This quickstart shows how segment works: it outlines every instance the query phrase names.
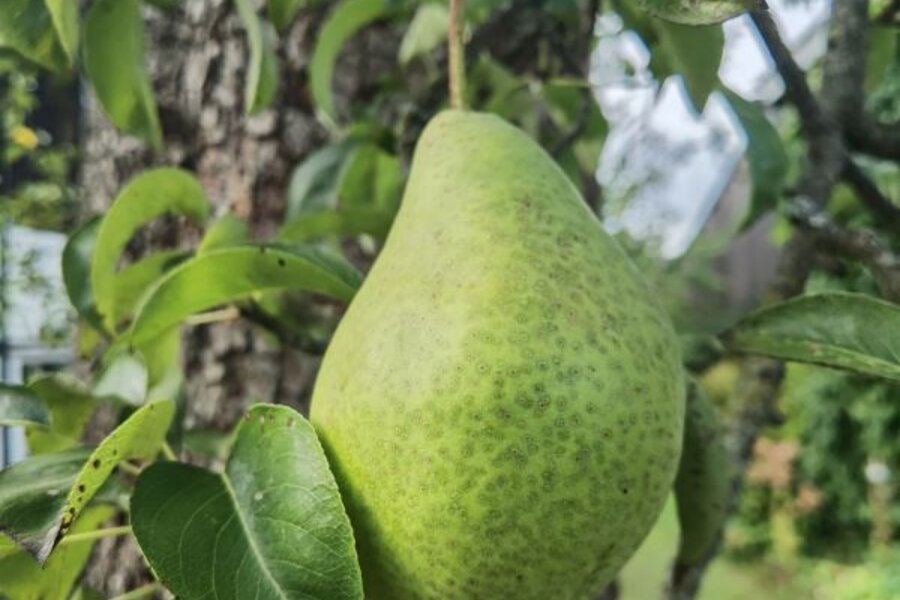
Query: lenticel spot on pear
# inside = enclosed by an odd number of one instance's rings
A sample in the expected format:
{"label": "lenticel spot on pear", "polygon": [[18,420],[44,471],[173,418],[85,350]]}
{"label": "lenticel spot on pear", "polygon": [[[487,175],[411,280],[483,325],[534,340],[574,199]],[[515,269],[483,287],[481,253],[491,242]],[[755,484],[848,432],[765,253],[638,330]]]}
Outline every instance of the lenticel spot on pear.
{"label": "lenticel spot on pear", "polygon": [[459,599],[587,600],[604,588],[646,536],[662,508],[678,468],[685,408],[679,350],[671,324],[631,263],[591,213],[568,178],[532,139],[496,116],[450,109],[435,117],[419,140],[402,205],[384,248],[333,337],[317,382],[310,414],[335,473],[354,528],[367,600]]}

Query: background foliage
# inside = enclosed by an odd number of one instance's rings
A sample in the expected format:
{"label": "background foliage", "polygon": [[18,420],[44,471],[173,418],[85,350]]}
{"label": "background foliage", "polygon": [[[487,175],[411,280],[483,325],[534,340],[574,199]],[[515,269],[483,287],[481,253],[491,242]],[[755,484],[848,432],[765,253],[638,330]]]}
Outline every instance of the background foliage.
{"label": "background foliage", "polygon": [[[208,186],[185,168],[162,167],[142,172],[120,191],[106,215],[93,219],[79,210],[85,190],[72,184],[79,157],[73,86],[87,83],[113,125],[163,157],[169,117],[160,110],[148,64],[147,22],[180,18],[178,1],[95,0],[83,6],[52,0],[10,0],[0,11],[0,100],[3,134],[0,198],[4,217],[20,224],[72,233],[62,261],[66,288],[78,320],[80,352],[87,366],[76,376],[44,375],[2,393],[0,421],[26,425],[32,458],[0,474],[0,526],[47,561],[44,572],[5,538],[0,549],[0,593],[11,599],[79,597],[78,578],[96,536],[128,533],[121,515],[130,512],[138,536],[185,532],[183,521],[147,529],[144,517],[162,501],[151,483],[165,469],[173,470],[166,497],[236,481],[235,487],[257,485],[244,473],[230,470],[245,456],[248,430],[185,429],[186,393],[180,330],[242,319],[265,332],[272,343],[319,353],[390,229],[419,131],[445,101],[447,11],[445,3],[387,0],[233,2],[246,38],[242,106],[249,119],[276,105],[289,82],[279,78],[287,30],[300,18],[313,18],[316,40],[305,72],[304,91],[327,133],[325,140],[292,167],[276,231],[262,235],[237,212],[223,215],[211,210]],[[611,127],[590,86],[590,51],[605,42],[593,29],[598,8],[617,17],[650,51],[645,73],[624,72],[655,82],[657,95],[666,81],[680,77],[689,103],[700,113],[711,97],[724,97],[748,138],[745,156],[749,201],[725,228],[705,230],[683,257],[660,259],[657,239],[620,239],[663,297],[685,342],[686,365],[711,395],[732,437],[747,446],[735,459],[744,489],[723,546],[731,566],[714,566],[708,594],[719,599],[727,588],[757,590],[759,580],[811,598],[824,579],[831,598],[893,598],[900,593],[896,545],[900,522],[895,476],[900,466],[897,307],[873,298],[897,302],[900,181],[896,155],[858,145],[853,135],[817,121],[817,110],[844,119],[833,90],[854,82],[834,80],[834,56],[853,62],[852,47],[841,46],[808,68],[809,81],[822,82],[816,98],[782,65],[786,98],[770,107],[746,100],[724,86],[718,76],[725,38],[719,20],[749,8],[723,1],[713,15],[681,3],[661,3],[471,0],[467,4],[469,106],[512,120],[547,148],[599,216],[619,215],[654,174],[601,191],[595,173]],[[853,25],[843,12],[865,5],[869,38],[858,76],[860,113],[889,132],[900,120],[900,51],[897,8],[836,0],[832,39]],[[782,247],[782,268],[764,300],[776,302],[805,291],[799,303],[778,304],[746,318],[750,308],[729,302],[718,262],[742,235],[772,219],[771,238]],[[340,95],[341,58],[348,45],[372,27],[398,38],[396,64],[356,97]],[[674,517],[671,511],[622,577],[625,594],[638,594],[646,565],[671,560]],[[134,240],[162,216],[191,229],[194,243],[138,250]],[[183,573],[170,575],[155,541],[141,543],[154,570],[176,595],[195,598]],[[92,451],[75,450],[90,432],[89,419],[103,412],[115,415]],[[740,351],[846,369],[791,365],[781,387],[780,362],[756,363],[739,356]],[[252,514],[252,494],[216,508],[212,515]],[[136,448],[128,431],[146,418],[159,427]],[[10,482],[42,481],[36,490],[52,499],[39,505]],[[305,455],[322,463],[309,439],[285,437]],[[158,455],[202,464],[209,469],[165,463],[146,467]],[[755,23],[777,55],[763,12],[753,8]],[[353,560],[346,559],[344,594],[354,596]],[[277,418],[301,424],[303,416],[287,409]],[[272,542],[280,531],[265,540],[233,540],[240,547]],[[215,566],[197,563],[197,573],[215,575]],[[673,159],[660,161],[660,170],[680,168]],[[839,169],[826,159],[836,144]],[[168,416],[146,417],[151,406]],[[141,593],[159,590],[150,579]]]}

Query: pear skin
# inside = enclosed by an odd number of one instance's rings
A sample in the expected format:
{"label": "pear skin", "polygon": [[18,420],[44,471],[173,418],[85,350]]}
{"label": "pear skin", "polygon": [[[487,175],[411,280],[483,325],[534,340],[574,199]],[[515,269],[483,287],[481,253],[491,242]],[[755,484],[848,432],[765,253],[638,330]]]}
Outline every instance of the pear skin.
{"label": "pear skin", "polygon": [[601,227],[565,174],[528,135],[493,115],[447,110],[431,121],[419,140],[402,205],[384,248],[340,324],[324,358],[314,394],[310,417],[321,437],[355,528],[367,600],[586,599],[599,592],[615,575],[650,530],[662,508],[678,468],[685,406],[679,347],[670,322],[625,255]]}

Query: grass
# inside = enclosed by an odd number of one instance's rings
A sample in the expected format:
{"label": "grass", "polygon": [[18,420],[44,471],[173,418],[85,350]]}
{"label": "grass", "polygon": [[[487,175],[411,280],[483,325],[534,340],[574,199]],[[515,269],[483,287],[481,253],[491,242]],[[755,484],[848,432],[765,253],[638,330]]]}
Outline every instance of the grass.
{"label": "grass", "polygon": [[[768,600],[801,600],[815,597],[811,591],[800,589],[789,573],[770,564],[738,564],[719,557],[713,564],[705,577],[699,600],[757,600],[763,596]],[[651,600],[660,597],[677,544],[678,536],[678,526],[674,502],[670,500],[655,527],[638,551],[621,573],[622,600]]]}

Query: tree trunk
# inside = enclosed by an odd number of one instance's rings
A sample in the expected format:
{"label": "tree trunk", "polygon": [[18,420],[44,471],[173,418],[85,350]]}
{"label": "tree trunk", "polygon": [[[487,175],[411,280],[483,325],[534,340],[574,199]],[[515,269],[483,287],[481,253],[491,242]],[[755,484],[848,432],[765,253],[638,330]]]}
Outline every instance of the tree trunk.
{"label": "tree trunk", "polygon": [[[269,239],[283,219],[286,189],[293,166],[328,139],[328,132],[315,118],[308,88],[308,64],[322,20],[334,3],[323,2],[301,12],[291,27],[279,35],[279,92],[271,107],[253,116],[245,116],[243,101],[248,52],[245,33],[232,0],[182,0],[173,11],[146,10],[148,60],[165,139],[164,150],[158,154],[110,126],[92,93],[86,91],[81,176],[88,212],[102,213],[125,182],[139,171],[158,165],[181,166],[193,172],[204,186],[217,216],[230,212],[248,220],[255,239]],[[275,346],[269,337],[242,320],[187,329],[183,337],[186,398],[185,428],[229,429],[251,401],[289,404],[305,412],[320,358],[293,348]],[[597,0],[583,0],[587,26],[583,30],[550,18],[541,1],[513,0],[474,32],[466,52],[472,60],[485,51],[514,72],[531,72],[550,77],[561,74],[584,76]],[[342,50],[333,81],[338,114],[348,114],[350,102],[367,103],[383,75],[395,68],[403,26],[376,23],[359,34]],[[395,93],[378,117],[384,122],[405,123],[397,132],[397,147],[403,160],[408,158],[421,128],[446,100],[444,82],[421,86],[421,78],[412,73],[409,88]],[[150,579],[137,548],[128,539],[101,541],[88,574],[88,584],[109,596],[121,594]],[[195,247],[200,231],[177,218],[164,218],[140,231],[128,250],[136,255],[160,246]],[[538,42],[545,36],[554,49],[552,67],[545,59],[549,46]],[[436,51],[436,63],[443,69],[447,58],[444,51]],[[587,196],[596,196],[596,184],[590,176]],[[97,430],[109,430],[112,418],[99,425]]]}
{"label": "tree trunk", "polygon": [[[279,94],[271,107],[253,116],[245,115],[243,103],[248,51],[243,27],[231,0],[185,0],[173,11],[146,10],[148,60],[165,138],[164,150],[158,155],[141,142],[116,131],[105,118],[92,92],[84,93],[83,161],[80,174],[89,213],[103,213],[127,179],[153,165],[178,165],[195,173],[204,187],[217,215],[231,212],[249,221],[254,238],[267,239],[274,233],[284,214],[287,182],[294,165],[328,138],[326,131],[315,119],[307,88],[307,68],[318,25],[328,7],[301,13],[292,26],[280,35],[279,54],[281,69]],[[289,404],[305,411],[319,358],[277,344],[243,321],[187,329],[183,337],[187,403],[184,428],[230,428],[250,402],[260,401]],[[343,54],[335,83],[339,107],[372,82],[380,70],[395,63],[397,36],[374,33],[360,36]],[[106,540],[99,544],[86,581],[106,596],[119,595],[149,580],[138,550],[128,540]],[[129,250],[137,254],[159,246],[195,246],[199,236],[197,229],[175,218],[164,218],[141,231]]]}

